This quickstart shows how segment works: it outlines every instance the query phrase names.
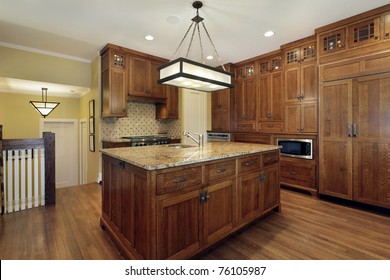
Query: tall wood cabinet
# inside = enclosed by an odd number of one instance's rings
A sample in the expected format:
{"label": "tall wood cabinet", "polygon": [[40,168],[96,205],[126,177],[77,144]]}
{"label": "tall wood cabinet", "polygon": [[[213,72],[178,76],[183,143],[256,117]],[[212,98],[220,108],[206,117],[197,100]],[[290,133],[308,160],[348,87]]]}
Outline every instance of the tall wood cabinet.
{"label": "tall wood cabinet", "polygon": [[124,51],[114,49],[106,47],[101,51],[101,60],[102,98],[102,117],[122,117],[127,116],[127,57]]}
{"label": "tall wood cabinet", "polygon": [[251,63],[249,64],[237,67],[235,71],[236,75],[234,97],[234,109],[235,131],[242,131],[251,132],[256,131],[257,107],[256,76],[255,63]]}
{"label": "tall wood cabinet", "polygon": [[259,64],[260,74],[257,79],[258,105],[258,112],[257,116],[258,122],[258,131],[268,133],[283,132],[283,115],[284,113],[283,108],[284,100],[283,84],[284,86],[282,67],[282,56],[280,53],[268,58],[260,59]]}
{"label": "tall wood cabinet", "polygon": [[383,207],[390,208],[390,109],[390,74],[386,75],[377,75],[369,77],[323,84],[320,89],[320,125],[320,193]]}
{"label": "tall wood cabinet", "polygon": [[[214,131],[227,132],[231,131],[231,112],[232,108],[231,103],[232,94],[234,94],[234,89],[226,89],[217,91],[211,93],[211,99],[212,126],[212,130]],[[232,72],[234,71],[232,64],[228,64],[224,66],[226,70]]]}
{"label": "tall wood cabinet", "polygon": [[289,48],[288,45],[282,46],[284,49],[285,69],[284,73],[285,77],[284,81],[285,95],[285,119],[284,121],[286,133],[317,133],[317,110],[318,88],[318,69],[316,61],[316,45],[315,36],[302,39],[302,45],[297,44],[300,42],[292,43],[293,47]]}

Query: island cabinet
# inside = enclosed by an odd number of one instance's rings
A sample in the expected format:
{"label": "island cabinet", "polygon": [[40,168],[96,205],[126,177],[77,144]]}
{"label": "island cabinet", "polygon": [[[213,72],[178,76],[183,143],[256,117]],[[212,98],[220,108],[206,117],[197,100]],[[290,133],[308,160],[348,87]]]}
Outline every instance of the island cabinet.
{"label": "island cabinet", "polygon": [[[141,168],[107,154],[103,154],[102,215],[101,224],[126,258],[137,259],[184,259],[192,257],[251,222],[273,210],[279,210],[280,205],[279,182],[279,150],[275,145],[272,150],[246,155],[231,157],[167,168],[150,170]],[[137,148],[122,148],[122,150]],[[121,149],[106,149],[113,151]]]}

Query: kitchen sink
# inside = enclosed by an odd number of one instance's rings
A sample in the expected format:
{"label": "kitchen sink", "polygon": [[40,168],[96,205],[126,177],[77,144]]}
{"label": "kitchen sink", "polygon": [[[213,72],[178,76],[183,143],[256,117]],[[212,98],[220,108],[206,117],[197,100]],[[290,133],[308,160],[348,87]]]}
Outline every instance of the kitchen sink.
{"label": "kitchen sink", "polygon": [[173,148],[179,149],[184,148],[191,148],[198,147],[193,145],[179,144],[170,144],[172,145],[168,145],[168,147]]}

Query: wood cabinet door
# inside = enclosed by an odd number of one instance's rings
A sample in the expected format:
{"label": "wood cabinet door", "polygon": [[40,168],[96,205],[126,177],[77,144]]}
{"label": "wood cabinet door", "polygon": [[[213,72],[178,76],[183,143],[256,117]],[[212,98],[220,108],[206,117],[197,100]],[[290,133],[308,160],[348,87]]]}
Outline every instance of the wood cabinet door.
{"label": "wood cabinet door", "polygon": [[176,195],[157,202],[157,211],[158,215],[157,220],[157,259],[168,259],[170,258],[181,259],[185,258],[195,251],[200,248],[200,220],[201,219],[199,190],[180,195]]}
{"label": "wood cabinet door", "polygon": [[274,208],[280,204],[280,199],[279,192],[280,194],[279,172],[279,168],[276,166],[271,168],[265,169],[260,175],[261,192],[261,196],[263,200],[263,206],[262,211],[265,212]]}
{"label": "wood cabinet door", "polygon": [[163,85],[158,83],[159,77],[159,71],[156,69],[159,67],[163,64],[162,62],[158,61],[151,60],[149,66],[149,88],[151,96],[155,98],[164,98]]}
{"label": "wood cabinet door", "polygon": [[300,83],[301,81],[301,75],[300,66],[299,66],[291,68],[287,68],[285,71],[285,101],[288,102],[296,102],[300,100],[298,98],[301,93]]}
{"label": "wood cabinet door", "polygon": [[230,110],[230,89],[226,89],[217,91],[211,93],[212,101],[212,110]]}
{"label": "wood cabinet door", "polygon": [[224,182],[210,186],[206,189],[208,197],[207,202],[203,203],[204,209],[204,233],[205,235],[204,240],[205,244],[213,243],[228,235],[233,229],[235,222],[235,211],[236,207],[235,192],[235,180],[229,180]]}
{"label": "wood cabinet door", "polygon": [[300,124],[301,124],[300,128],[300,132],[305,133],[316,133],[318,124],[317,120],[318,120],[317,114],[318,116],[317,107],[317,102],[309,102],[307,103],[301,103],[300,108],[301,115],[300,118]]}
{"label": "wood cabinet door", "polygon": [[308,64],[303,64],[301,67],[301,71],[300,92],[301,97],[302,95],[302,100],[300,101],[316,101],[318,98],[318,68],[316,64],[317,63],[312,63]]}
{"label": "wood cabinet door", "polygon": [[212,130],[215,131],[222,131],[222,132],[226,131],[230,131],[230,110],[213,110],[212,113]]}
{"label": "wood cabinet door", "polygon": [[258,120],[261,121],[266,121],[271,120],[271,107],[270,109],[272,95],[271,94],[271,75],[263,75],[259,77],[258,78],[258,105],[257,103],[258,109]]}
{"label": "wood cabinet door", "polygon": [[110,98],[110,105],[109,112],[110,110],[109,116],[127,116],[127,100],[126,95],[127,97],[126,88],[126,74],[123,70],[117,69],[111,69],[110,72],[111,77],[110,90],[111,95]]}
{"label": "wood cabinet door", "polygon": [[234,108],[235,120],[236,122],[241,121],[244,119],[244,84],[242,79],[240,79],[235,81],[234,103]]}
{"label": "wood cabinet door", "polygon": [[244,100],[243,99],[244,110],[245,120],[248,121],[256,121],[257,96],[256,87],[256,80],[253,78],[249,79],[244,80],[244,92],[243,96]]}
{"label": "wood cabinet door", "polygon": [[390,39],[390,13],[386,13],[388,14],[383,15],[384,27],[384,35],[383,33],[384,39]]}
{"label": "wood cabinet door", "polygon": [[390,75],[378,75],[370,77],[354,80],[353,85],[353,118],[355,127],[353,141],[354,159],[353,157],[354,169],[354,199],[361,202],[386,207],[390,207],[390,102]]}
{"label": "wood cabinet door", "polygon": [[237,190],[238,194],[238,203],[239,223],[242,224],[252,220],[261,215],[263,207],[263,201],[261,198],[260,180],[260,176],[261,172],[257,172],[242,176],[238,178]]}
{"label": "wood cabinet door", "polygon": [[149,97],[149,60],[144,58],[138,57],[130,57],[129,81],[129,90],[131,95]]}
{"label": "wood cabinet door", "polygon": [[301,126],[300,121],[301,117],[300,108],[300,104],[294,104],[290,105],[285,105],[285,117],[284,121],[285,125],[285,132],[292,133],[300,133],[300,128]]}
{"label": "wood cabinet door", "polygon": [[283,120],[284,110],[283,103],[284,105],[283,98],[284,94],[283,89],[283,77],[282,72],[278,72],[280,73],[275,73],[271,75],[271,101],[270,105],[271,109],[271,119],[274,121],[281,121]]}
{"label": "wood cabinet door", "polygon": [[321,85],[320,90],[320,133],[319,152],[320,166],[319,193],[338,197],[346,199],[352,199],[352,105],[352,86],[351,81],[344,81],[340,82],[334,82]]}

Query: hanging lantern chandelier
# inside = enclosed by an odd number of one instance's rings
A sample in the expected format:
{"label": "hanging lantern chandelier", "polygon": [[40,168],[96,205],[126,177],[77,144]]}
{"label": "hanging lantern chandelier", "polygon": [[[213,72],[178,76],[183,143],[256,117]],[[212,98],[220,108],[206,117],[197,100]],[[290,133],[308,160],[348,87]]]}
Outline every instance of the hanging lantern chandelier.
{"label": "hanging lantern chandelier", "polygon": [[[160,78],[157,83],[209,92],[233,87],[232,80],[232,74],[226,71],[223,65],[221,65],[222,70],[188,59],[196,31],[199,39],[202,63],[204,61],[203,48],[201,37],[200,26],[202,26],[218,60],[221,61],[217,51],[206,27],[203,21],[203,18],[199,16],[199,10],[204,4],[200,1],[195,1],[192,5],[196,10],[196,16],[192,18],[192,22],[189,27],[174,54],[170,62],[158,68],[160,72]],[[181,57],[174,60],[173,59],[181,48],[184,41],[192,29],[191,38],[187,50],[186,57]]]}
{"label": "hanging lantern chandelier", "polygon": [[30,103],[44,118],[50,114],[60,103],[58,102],[47,102],[47,88],[42,88],[42,101],[30,101]]}

